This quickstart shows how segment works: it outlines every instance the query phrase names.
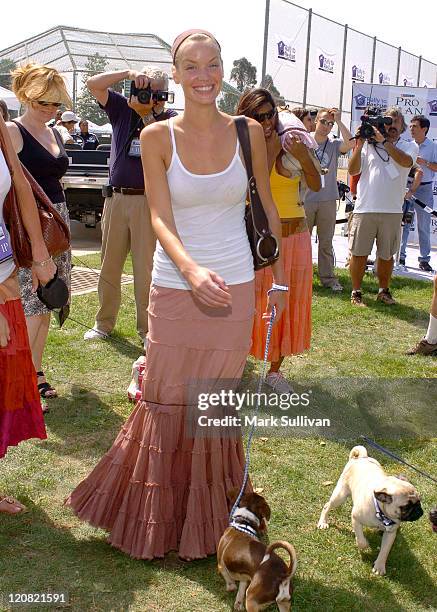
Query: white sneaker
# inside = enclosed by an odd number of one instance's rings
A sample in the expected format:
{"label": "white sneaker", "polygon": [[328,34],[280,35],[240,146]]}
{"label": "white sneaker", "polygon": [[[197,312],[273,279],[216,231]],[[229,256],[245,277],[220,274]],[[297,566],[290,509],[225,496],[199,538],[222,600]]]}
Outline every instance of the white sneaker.
{"label": "white sneaker", "polygon": [[107,339],[108,338],[108,334],[104,332],[100,331],[95,328],[94,328],[85,332],[84,337],[83,335],[84,340]]}
{"label": "white sneaker", "polygon": [[294,390],[284,377],[281,371],[269,373],[266,377],[264,382],[269,386],[275,391],[281,393],[286,393],[290,394],[294,393]]}

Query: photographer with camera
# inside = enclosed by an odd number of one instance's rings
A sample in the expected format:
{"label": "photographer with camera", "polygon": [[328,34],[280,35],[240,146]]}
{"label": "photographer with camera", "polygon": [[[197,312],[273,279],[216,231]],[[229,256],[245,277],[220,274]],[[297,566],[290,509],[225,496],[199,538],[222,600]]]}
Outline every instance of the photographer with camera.
{"label": "photographer with camera", "polygon": [[401,134],[406,130],[406,124],[401,111],[394,107],[387,110],[384,117],[369,113],[363,117],[356,134],[357,145],[350,158],[348,170],[351,176],[361,173],[349,236],[350,266],[352,285],[351,304],[359,306],[366,306],[362,300],[361,285],[365,271],[367,259],[371,252],[375,239],[377,246],[377,274],[379,282],[379,292],[376,300],[391,306],[396,303],[391,294],[389,288],[393,267],[393,258],[399,247],[403,204],[408,173],[415,162],[418,154],[418,147],[416,143],[407,141],[401,138]]}
{"label": "photographer with camera", "polygon": [[[156,240],[151,224],[149,207],[145,196],[143,172],[140,154],[140,133],[145,126],[175,116],[176,112],[165,108],[165,101],[173,102],[173,93],[168,91],[168,74],[150,67],[145,67],[142,72],[128,70],[102,73],[88,79],[87,86],[108,116],[113,130],[110,160],[109,183],[104,189],[105,202],[102,218],[102,231],[101,272],[98,285],[98,291],[100,308],[97,313],[94,328],[84,333],[84,339],[106,338],[115,326],[121,299],[121,277],[125,260],[130,250],[132,257],[136,310],[137,330],[145,346],[148,327],[148,304],[153,255]],[[129,99],[109,88],[123,80],[132,80]]]}
{"label": "photographer with camera", "polygon": [[[341,111],[335,108],[330,109],[322,108],[317,113],[315,131],[313,135],[319,147],[314,151],[324,171],[321,189],[317,192],[307,190],[304,205],[308,228],[311,234],[315,224],[317,228],[317,232],[319,240],[318,249],[318,273],[323,286],[329,288],[334,292],[340,292],[344,289],[334,274],[334,256],[332,243],[335,231],[338,193],[337,180],[337,168],[339,156],[350,150],[354,145],[351,133],[341,120]],[[341,135],[339,139],[330,136],[331,130],[336,122]]]}
{"label": "photographer with camera", "polygon": [[402,234],[402,241],[399,264],[405,265],[407,243],[411,225],[415,213],[417,216],[417,224],[420,254],[419,259],[419,269],[426,272],[433,272],[430,262],[431,238],[431,215],[420,206],[410,199],[412,195],[432,209],[433,205],[433,186],[434,174],[437,170],[437,144],[427,137],[430,126],[430,122],[428,118],[422,115],[417,115],[412,118],[409,126],[411,135],[419,148],[419,154],[417,162],[421,171],[420,184],[409,185],[409,190],[406,196],[406,202],[410,216],[409,222],[405,222]]}

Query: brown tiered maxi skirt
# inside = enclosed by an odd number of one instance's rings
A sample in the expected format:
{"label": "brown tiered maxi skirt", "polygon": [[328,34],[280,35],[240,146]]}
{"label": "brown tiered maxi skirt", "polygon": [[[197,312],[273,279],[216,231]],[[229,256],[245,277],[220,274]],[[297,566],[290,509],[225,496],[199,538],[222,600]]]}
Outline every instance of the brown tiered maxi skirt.
{"label": "brown tiered maxi skirt", "polygon": [[190,437],[186,434],[187,388],[194,380],[211,381],[212,388],[217,379],[240,379],[250,347],[254,307],[254,284],[250,282],[230,287],[233,307],[225,309],[213,309],[199,305],[190,291],[152,286],[149,305],[149,341],[142,390],[142,398],[121,430],[111,448],[90,474],[72,493],[66,502],[82,520],[110,531],[109,543],[136,558],[149,559],[162,557],[171,550],[177,550],[181,558],[190,559],[201,558],[215,553],[218,542],[228,523],[227,490],[241,485],[244,467],[244,455],[241,437]]}

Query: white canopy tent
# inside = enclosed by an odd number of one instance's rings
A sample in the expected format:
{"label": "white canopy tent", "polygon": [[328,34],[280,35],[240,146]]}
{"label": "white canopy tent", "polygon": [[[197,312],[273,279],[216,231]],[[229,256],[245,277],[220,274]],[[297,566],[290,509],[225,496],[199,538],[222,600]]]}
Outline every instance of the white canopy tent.
{"label": "white canopy tent", "polygon": [[101,126],[100,126],[89,120],[87,120],[88,122],[88,129],[90,133],[100,134],[103,133],[112,134],[112,127],[110,123],[107,123]]}
{"label": "white canopy tent", "polygon": [[0,86],[0,98],[4,100],[9,110],[20,111],[20,103],[12,91]]}

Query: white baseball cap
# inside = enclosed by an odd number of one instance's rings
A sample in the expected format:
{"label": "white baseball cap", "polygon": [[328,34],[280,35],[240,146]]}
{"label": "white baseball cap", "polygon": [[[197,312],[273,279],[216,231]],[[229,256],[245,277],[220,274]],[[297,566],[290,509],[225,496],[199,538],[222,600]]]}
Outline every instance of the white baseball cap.
{"label": "white baseball cap", "polygon": [[65,111],[61,116],[61,121],[64,122],[70,122],[72,121],[77,122],[80,120],[79,119],[75,114],[73,111]]}

